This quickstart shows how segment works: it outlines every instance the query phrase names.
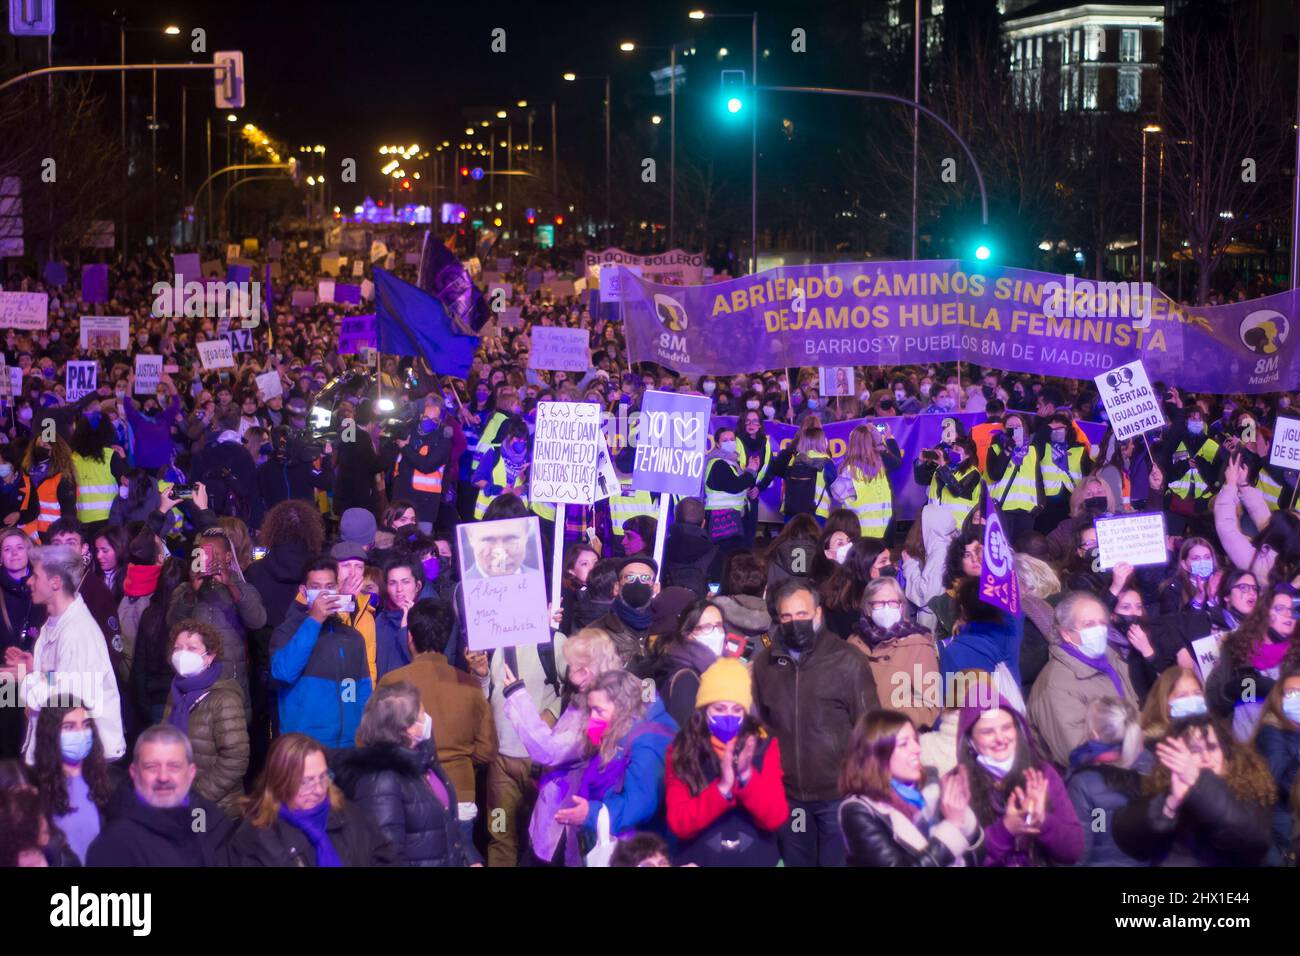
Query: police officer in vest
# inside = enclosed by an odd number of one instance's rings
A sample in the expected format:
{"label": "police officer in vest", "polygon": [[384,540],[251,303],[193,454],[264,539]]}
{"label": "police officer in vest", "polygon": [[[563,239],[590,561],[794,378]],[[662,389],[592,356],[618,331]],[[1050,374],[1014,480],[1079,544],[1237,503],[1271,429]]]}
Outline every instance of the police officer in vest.
{"label": "police officer in vest", "polygon": [[956,525],[960,528],[978,500],[980,480],[974,443],[967,435],[960,422],[956,418],[948,417],[941,422],[941,441],[935,448],[923,449],[913,466],[913,476],[916,483],[927,487],[927,504],[939,504],[952,513]]}
{"label": "police officer in vest", "polygon": [[1065,411],[1057,411],[1048,416],[1045,439],[1036,440],[1042,485],[1042,508],[1035,520],[1035,528],[1045,535],[1070,516],[1070,498],[1082,478],[1090,472],[1092,463],[1087,447],[1078,440],[1071,415]]}
{"label": "police officer in vest", "polygon": [[[763,424],[763,417],[757,409],[747,409],[740,417],[738,438],[740,455],[746,461],[756,457],[760,463],[756,473],[757,482],[761,482],[770,468],[773,457],[770,441]],[[746,492],[747,501],[742,526],[746,548],[752,547],[756,537],[759,508],[758,496],[759,490],[757,485]]]}
{"label": "police officer in vest", "polygon": [[451,425],[442,421],[444,398],[435,391],[425,396],[423,414],[412,428],[409,437],[397,440],[401,451],[396,470],[394,497],[409,500],[414,506],[420,532],[431,535],[444,494],[444,473],[449,460],[454,431]]}
{"label": "police officer in vest", "polygon": [[987,461],[990,492],[1002,513],[1002,522],[1008,538],[1013,545],[1022,533],[1033,529],[1033,520],[1040,506],[1041,484],[1039,470],[1039,446],[1030,442],[1023,415],[1012,412],[1005,417],[1004,430],[994,436],[989,448]]}
{"label": "police officer in vest", "polygon": [[739,448],[734,429],[721,426],[715,433],[713,447],[706,457],[705,472],[705,491],[706,529],[714,542],[725,553],[745,547],[743,524],[744,511],[749,500],[748,492],[755,487],[761,459],[756,455],[750,455],[742,465],[739,456]]}

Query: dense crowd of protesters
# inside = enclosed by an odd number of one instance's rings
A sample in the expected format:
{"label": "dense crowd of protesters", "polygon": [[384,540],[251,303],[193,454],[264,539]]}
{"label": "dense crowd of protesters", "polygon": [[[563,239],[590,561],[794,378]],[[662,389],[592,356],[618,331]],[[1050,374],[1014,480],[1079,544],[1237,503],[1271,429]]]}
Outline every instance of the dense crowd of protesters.
{"label": "dense crowd of protesters", "polygon": [[[23,373],[0,418],[0,865],[514,866],[597,865],[798,866],[1295,865],[1300,804],[1300,535],[1294,473],[1269,466],[1271,426],[1293,396],[1196,396],[1157,382],[1168,426],[1139,440],[1116,441],[1092,384],[945,364],[855,370],[856,395],[822,396],[817,368],[696,377],[628,363],[621,327],[573,299],[543,296],[541,264],[521,258],[508,274],[522,307],[520,328],[487,327],[468,377],[439,376],[421,359],[339,355],[339,323],[367,307],[293,306],[292,290],[315,288],[318,247],[285,241],[271,312],[233,368],[205,371],[196,344],[219,334],[218,319],[153,316],[152,283],[171,280],[171,257],[152,253],[113,267],[107,314],[131,316],[130,348],[106,352],[80,348],[77,288],[15,277],[5,287],[51,294],[47,329],[5,331],[4,362]],[[717,417],[700,496],[674,499],[661,560],[655,560],[657,501],[630,485],[634,432],[613,442],[621,486],[593,507],[570,506],[559,529],[550,505],[529,499],[532,427],[540,401],[590,402],[634,416],[649,389],[708,396]],[[458,523],[536,515],[547,547],[565,538],[550,644],[471,651],[454,533]],[[1101,567],[1095,519],[1132,512],[1162,512],[1168,529],[1164,564]],[[1013,617],[980,599],[984,497],[993,496],[1011,536],[1025,613]],[[589,329],[593,364],[582,374],[530,369],[529,330],[534,323]],[[889,421],[938,415],[940,442],[905,456]],[[98,390],[69,402],[63,370],[78,358],[98,361]],[[161,354],[165,370],[156,390],[137,394],[134,357]],[[921,487],[926,502],[914,518],[897,505],[907,483]],[[857,421],[845,442],[830,442],[824,424]],[[774,449],[767,429],[792,424],[794,439]],[[780,508],[764,513],[759,497],[775,485]],[[279,396],[256,382],[276,372]]]}

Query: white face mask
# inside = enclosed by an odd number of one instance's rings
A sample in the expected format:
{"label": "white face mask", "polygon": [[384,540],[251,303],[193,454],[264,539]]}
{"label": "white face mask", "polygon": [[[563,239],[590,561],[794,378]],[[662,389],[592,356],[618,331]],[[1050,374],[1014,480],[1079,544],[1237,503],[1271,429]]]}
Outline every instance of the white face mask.
{"label": "white face mask", "polygon": [[1095,658],[1102,656],[1106,648],[1108,629],[1106,625],[1100,624],[1092,627],[1082,629],[1078,631],[1079,642],[1078,647],[1085,656]]}
{"label": "white face mask", "polygon": [[980,754],[976,758],[979,764],[999,778],[1006,776],[1010,772],[1015,761],[1015,755],[1003,761],[1002,761]]}
{"label": "white face mask", "polygon": [[1174,699],[1169,701],[1170,715],[1171,719],[1180,719],[1186,717],[1202,715],[1207,713],[1207,705],[1204,697],[1200,695],[1191,695]]}
{"label": "white face mask", "polygon": [[172,666],[179,676],[184,677],[194,676],[206,669],[203,656],[188,650],[177,650],[171,657]]}
{"label": "white face mask", "polygon": [[839,564],[844,564],[850,551],[852,546],[852,542],[847,542],[839,546],[835,551],[835,561]]}
{"label": "white face mask", "polygon": [[425,711],[421,725],[420,738],[421,741],[427,741],[432,737],[433,729],[431,716]]}
{"label": "white face mask", "polygon": [[709,630],[698,632],[695,636],[695,640],[704,646],[716,656],[721,656],[724,646],[726,637],[725,630],[720,626],[715,626]]}
{"label": "white face mask", "polygon": [[888,630],[900,621],[902,616],[902,612],[900,608],[886,607],[874,609],[871,613],[871,619],[878,626],[885,630]]}

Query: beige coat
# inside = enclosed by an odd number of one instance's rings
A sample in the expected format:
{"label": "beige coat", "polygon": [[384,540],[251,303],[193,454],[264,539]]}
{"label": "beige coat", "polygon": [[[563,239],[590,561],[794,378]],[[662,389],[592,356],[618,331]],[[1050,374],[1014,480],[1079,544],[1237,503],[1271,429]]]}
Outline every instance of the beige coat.
{"label": "beige coat", "polygon": [[[1115,686],[1108,675],[1071,656],[1060,647],[1059,636],[1049,650],[1049,660],[1033,684],[1028,702],[1028,717],[1031,725],[1047,748],[1052,761],[1063,767],[1068,766],[1070,753],[1087,739],[1085,720],[1088,705],[1097,698],[1117,696]],[[1137,706],[1138,701],[1129,679],[1127,665],[1112,647],[1107,647],[1106,657],[1120,678],[1125,698]]]}

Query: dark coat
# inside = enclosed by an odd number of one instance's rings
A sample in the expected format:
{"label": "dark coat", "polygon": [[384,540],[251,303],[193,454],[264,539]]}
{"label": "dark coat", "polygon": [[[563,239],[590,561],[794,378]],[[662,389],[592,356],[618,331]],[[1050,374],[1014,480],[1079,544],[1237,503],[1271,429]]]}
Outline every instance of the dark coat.
{"label": "dark coat", "polygon": [[305,577],[304,569],[309,560],[317,556],[310,552],[303,541],[294,539],[278,543],[271,548],[263,558],[252,563],[246,573],[246,580],[254,586],[262,599],[266,614],[266,627],[272,631],[282,623],[297,595],[298,589]]}
{"label": "dark coat", "polygon": [[[254,827],[246,817],[231,840],[230,849],[234,865],[277,867],[316,867],[316,853],[308,837],[301,829],[277,817],[269,828]],[[399,863],[392,846],[369,815],[358,807],[345,803],[341,809],[331,808],[326,827],[329,838],[343,866],[352,867],[392,866]]]}
{"label": "dark coat", "polygon": [[[1079,861],[1079,865],[1129,867],[1139,864],[1117,847],[1114,834],[1114,818],[1117,813],[1141,793],[1141,776],[1134,770],[1106,764],[1081,766],[1067,775],[1066,787],[1083,830],[1085,842],[1084,854]],[[1105,816],[1100,826],[1094,825],[1097,810],[1101,810]]]}
{"label": "dark coat", "polygon": [[[457,815],[458,807],[454,786],[438,762],[435,749],[430,742],[412,750],[391,746],[367,746],[335,753],[334,768],[338,785],[353,804],[368,813],[396,850],[401,861],[409,866],[451,867],[468,865]],[[449,807],[440,803],[425,778],[429,772],[435,773],[448,791]]]}
{"label": "dark coat", "polygon": [[383,465],[376,451],[370,434],[363,429],[357,428],[354,441],[341,443],[336,453],[333,505],[334,513],[341,516],[349,508],[358,507],[377,513],[378,499],[375,476],[383,471]]}
{"label": "dark coat", "polygon": [[677,586],[684,587],[692,591],[700,598],[708,595],[708,583],[715,578],[718,550],[706,530],[702,527],[675,523],[668,532],[665,544],[661,587]]}
{"label": "dark coat", "polygon": [[924,789],[925,805],[915,823],[895,807],[860,796],[847,799],[839,806],[839,821],[846,849],[847,865],[861,867],[942,867],[979,865],[983,855],[983,834],[973,812],[968,808],[964,825],[958,826],[945,820],[939,814],[939,788],[936,782]]}
{"label": "dark coat", "polygon": [[863,714],[880,707],[873,676],[864,657],[829,630],[823,629],[812,648],[796,661],[778,640],[755,656],[752,667],[755,711],[760,720],[774,731],[780,742],[787,797],[800,801],[836,800],[840,797],[838,778],[853,728]]}
{"label": "dark coat", "polygon": [[216,442],[208,444],[199,454],[192,469],[195,480],[204,483],[209,495],[210,509],[219,516],[237,516],[245,520],[250,528],[256,528],[261,522],[262,506],[257,491],[256,467],[253,458],[240,442]]}
{"label": "dark coat", "polygon": [[1292,828],[1292,809],[1290,797],[1300,766],[1300,731],[1285,729],[1265,724],[1259,727],[1256,739],[1256,748],[1267,763],[1278,786],[1278,799],[1272,813],[1274,842],[1280,849],[1289,846]]}
{"label": "dark coat", "polygon": [[[215,802],[232,818],[239,817],[239,802],[243,795],[243,779],[249,764],[249,736],[242,695],[237,685],[229,679],[219,679],[195,704],[189,713],[187,729],[198,771],[193,787],[194,791]],[[172,699],[169,695],[164,711],[164,720],[169,719],[172,709]]]}
{"label": "dark coat", "polygon": [[[393,497],[408,500],[413,504],[419,521],[433,523],[437,521],[439,508],[449,483],[455,483],[455,474],[448,475],[445,470],[450,458],[454,430],[449,422],[436,427],[427,435],[413,429],[409,437],[409,442],[402,450],[398,464],[396,480],[393,487]],[[416,469],[430,474],[444,468],[443,492],[429,492],[415,489],[411,483]]]}
{"label": "dark coat", "polygon": [[696,699],[700,684],[700,675],[718,658],[702,644],[693,640],[681,641],[675,640],[667,646],[662,654],[654,658],[651,675],[655,682],[657,691],[670,714],[679,725],[684,727],[696,709]]}
{"label": "dark coat", "polygon": [[186,806],[164,809],[154,808],[142,802],[128,784],[117,794],[110,811],[116,815],[89,846],[85,865],[92,867],[185,867],[230,865],[229,844],[234,831],[234,823],[217,805],[200,796],[192,788]]}
{"label": "dark coat", "polygon": [[1163,814],[1168,791],[1135,800],[1116,813],[1114,821],[1115,842],[1121,851],[1138,860],[1161,866],[1256,866],[1262,862],[1270,846],[1270,815],[1268,809],[1237,797],[1222,778],[1204,770],[1187,793],[1173,820]]}

